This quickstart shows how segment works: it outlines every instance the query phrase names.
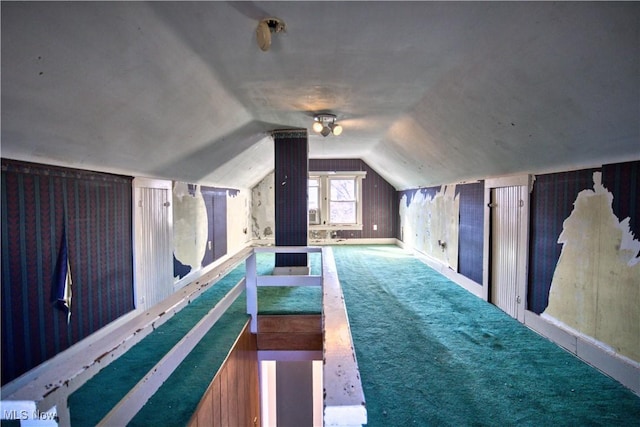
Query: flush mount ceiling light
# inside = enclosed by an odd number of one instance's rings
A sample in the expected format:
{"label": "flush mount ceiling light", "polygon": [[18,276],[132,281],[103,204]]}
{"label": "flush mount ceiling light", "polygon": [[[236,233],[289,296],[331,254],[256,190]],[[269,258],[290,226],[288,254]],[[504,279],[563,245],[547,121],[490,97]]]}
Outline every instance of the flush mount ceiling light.
{"label": "flush mount ceiling light", "polygon": [[273,33],[286,32],[286,24],[281,19],[273,17],[261,19],[256,30],[256,37],[258,45],[262,51],[268,51],[271,45],[271,34]]}
{"label": "flush mount ceiling light", "polygon": [[334,114],[325,113],[321,114],[314,115],[314,122],[312,127],[314,131],[320,134],[325,137],[332,133],[337,136],[341,134],[343,130],[342,126],[336,122],[337,118]]}

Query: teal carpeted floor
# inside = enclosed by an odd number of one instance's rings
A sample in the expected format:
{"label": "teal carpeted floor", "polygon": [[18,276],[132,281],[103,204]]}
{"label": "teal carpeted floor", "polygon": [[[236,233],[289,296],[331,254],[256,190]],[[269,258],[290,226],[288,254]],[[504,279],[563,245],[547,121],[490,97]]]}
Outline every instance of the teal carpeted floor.
{"label": "teal carpeted floor", "polygon": [[[322,289],[319,287],[262,287],[258,289],[258,308],[259,314],[320,314],[322,310]],[[259,274],[269,274],[275,264],[275,254],[260,253],[258,257]],[[312,275],[321,275],[321,259],[319,253],[312,253],[308,255]]]}
{"label": "teal carpeted floor", "polygon": [[[395,246],[334,246],[335,257],[348,311],[367,404],[369,426],[490,425],[558,425],[562,426],[595,425],[618,426],[637,425],[640,418],[640,398],[619,384],[533,332],[495,307],[480,300]],[[175,316],[106,368],[69,398],[73,426],[94,426],[119,400],[245,273],[242,264]],[[131,425],[185,425],[246,320],[244,293],[132,421]],[[321,293],[318,288],[260,288],[259,301],[261,313],[314,313],[320,311]],[[273,266],[273,255],[261,254],[258,259],[258,272],[266,275]],[[319,261],[315,255],[311,260],[313,274],[319,274]]]}
{"label": "teal carpeted floor", "polygon": [[526,425],[537,426],[640,426],[640,398],[621,385],[529,329],[494,306],[480,300],[395,246],[340,246],[333,249],[348,312],[367,405],[369,426],[451,425],[460,426]]}

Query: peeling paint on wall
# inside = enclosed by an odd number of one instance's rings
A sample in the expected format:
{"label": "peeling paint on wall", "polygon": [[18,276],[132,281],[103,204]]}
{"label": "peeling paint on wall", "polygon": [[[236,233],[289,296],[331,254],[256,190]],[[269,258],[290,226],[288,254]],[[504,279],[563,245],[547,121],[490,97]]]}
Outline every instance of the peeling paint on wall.
{"label": "peeling paint on wall", "polygon": [[249,222],[249,202],[248,197],[249,192],[245,190],[227,190],[227,239],[228,253],[234,253],[243,248],[250,239]]}
{"label": "peeling paint on wall", "polygon": [[175,181],[173,191],[174,238],[174,255],[177,260],[184,265],[191,267],[191,271],[200,269],[202,261],[204,257],[207,245],[208,229],[208,223],[207,212],[205,202],[199,185],[191,185],[184,183]]}
{"label": "peeling paint on wall", "polygon": [[457,271],[458,258],[459,208],[459,199],[455,193],[456,185],[447,185],[434,192],[417,190],[411,194],[404,194],[399,202],[400,221],[403,242],[408,247],[421,252],[439,260]]}
{"label": "peeling paint on wall", "polygon": [[251,232],[254,239],[262,240],[269,239],[275,241],[274,231],[275,229],[275,209],[274,172],[272,171],[252,189],[251,196]]}
{"label": "peeling paint on wall", "polygon": [[594,190],[584,190],[579,193],[570,216],[565,221],[558,241],[563,247],[553,278],[549,295],[549,304],[543,315],[612,347],[613,351],[640,362],[640,256],[640,241],[635,238],[629,227],[629,218],[619,221],[612,209],[613,196],[601,183],[601,173],[596,171],[593,175]]}

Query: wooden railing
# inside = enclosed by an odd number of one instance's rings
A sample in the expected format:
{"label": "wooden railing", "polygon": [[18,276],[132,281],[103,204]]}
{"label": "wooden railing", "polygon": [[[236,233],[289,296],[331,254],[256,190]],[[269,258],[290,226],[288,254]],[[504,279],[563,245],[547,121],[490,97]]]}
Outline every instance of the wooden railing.
{"label": "wooden railing", "polygon": [[[334,259],[332,249],[328,247],[257,247],[247,259],[246,264],[247,313],[251,315],[251,332],[258,333],[257,323],[258,305],[257,288],[263,286],[322,286],[323,351],[324,417],[324,426],[353,426],[366,424],[367,418],[365,400],[347,313]],[[304,275],[272,276],[258,275],[256,265],[256,253],[321,253],[321,275]]]}
{"label": "wooden railing", "polygon": [[323,276],[303,275],[258,275],[256,257],[257,253],[322,253],[322,249],[318,247],[309,247],[291,246],[281,247],[256,247],[246,260],[246,285],[247,313],[251,315],[250,329],[252,333],[257,333],[258,295],[257,288],[271,286],[322,286],[322,280]]}
{"label": "wooden railing", "polygon": [[[257,288],[261,286],[322,286],[323,292],[322,312],[323,330],[324,385],[325,389],[324,408],[324,426],[352,426],[366,424],[366,410],[364,396],[347,314],[331,248],[307,247],[256,247],[233,258],[233,266],[246,259],[246,276],[181,339],[127,394],[101,421],[100,425],[126,425],[139,411],[238,297],[246,289],[247,313],[251,315],[250,331],[257,334],[258,297]],[[322,266],[320,275],[295,275],[285,276],[257,275],[256,253],[272,253],[320,253]],[[49,393],[36,391],[40,386],[37,378],[14,394],[22,400],[32,400],[43,412],[53,405],[44,405],[46,397],[58,404],[58,411],[66,406],[66,397],[88,379],[74,372],[74,386],[65,393],[61,391],[54,400]],[[183,306],[193,297],[202,292],[206,286],[201,285],[199,280],[197,288],[173,303],[172,307]],[[112,351],[119,353],[100,355],[100,361],[106,357],[111,361],[122,353],[117,345]],[[54,374],[55,365],[49,369],[43,368],[46,379]],[[70,418],[67,413],[62,415],[60,424],[67,424]],[[131,336],[147,335],[138,328]],[[69,381],[58,377],[57,382],[68,385]],[[229,265],[221,269],[229,272]],[[214,282],[221,274],[215,274]],[[159,316],[166,315],[164,310]],[[125,337],[123,343],[129,339]]]}

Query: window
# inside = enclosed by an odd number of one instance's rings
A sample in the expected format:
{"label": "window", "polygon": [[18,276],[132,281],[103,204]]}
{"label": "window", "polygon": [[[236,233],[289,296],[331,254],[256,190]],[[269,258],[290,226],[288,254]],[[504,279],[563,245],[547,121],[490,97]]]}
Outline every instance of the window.
{"label": "window", "polygon": [[330,222],[333,224],[357,224],[356,207],[357,203],[356,194],[356,178],[346,179],[342,178],[340,179],[329,179],[330,187],[329,212]]}
{"label": "window", "polygon": [[319,178],[310,178],[308,182],[308,199],[309,209],[319,209],[319,185],[320,181]]}
{"label": "window", "polygon": [[308,208],[309,214],[308,218],[309,224],[319,224],[320,218],[319,219],[320,197],[320,178],[310,178],[308,182]]}
{"label": "window", "polygon": [[350,229],[362,229],[361,189],[362,179],[366,176],[366,172],[310,172],[308,193],[309,197],[309,223],[311,229],[335,228]]}

